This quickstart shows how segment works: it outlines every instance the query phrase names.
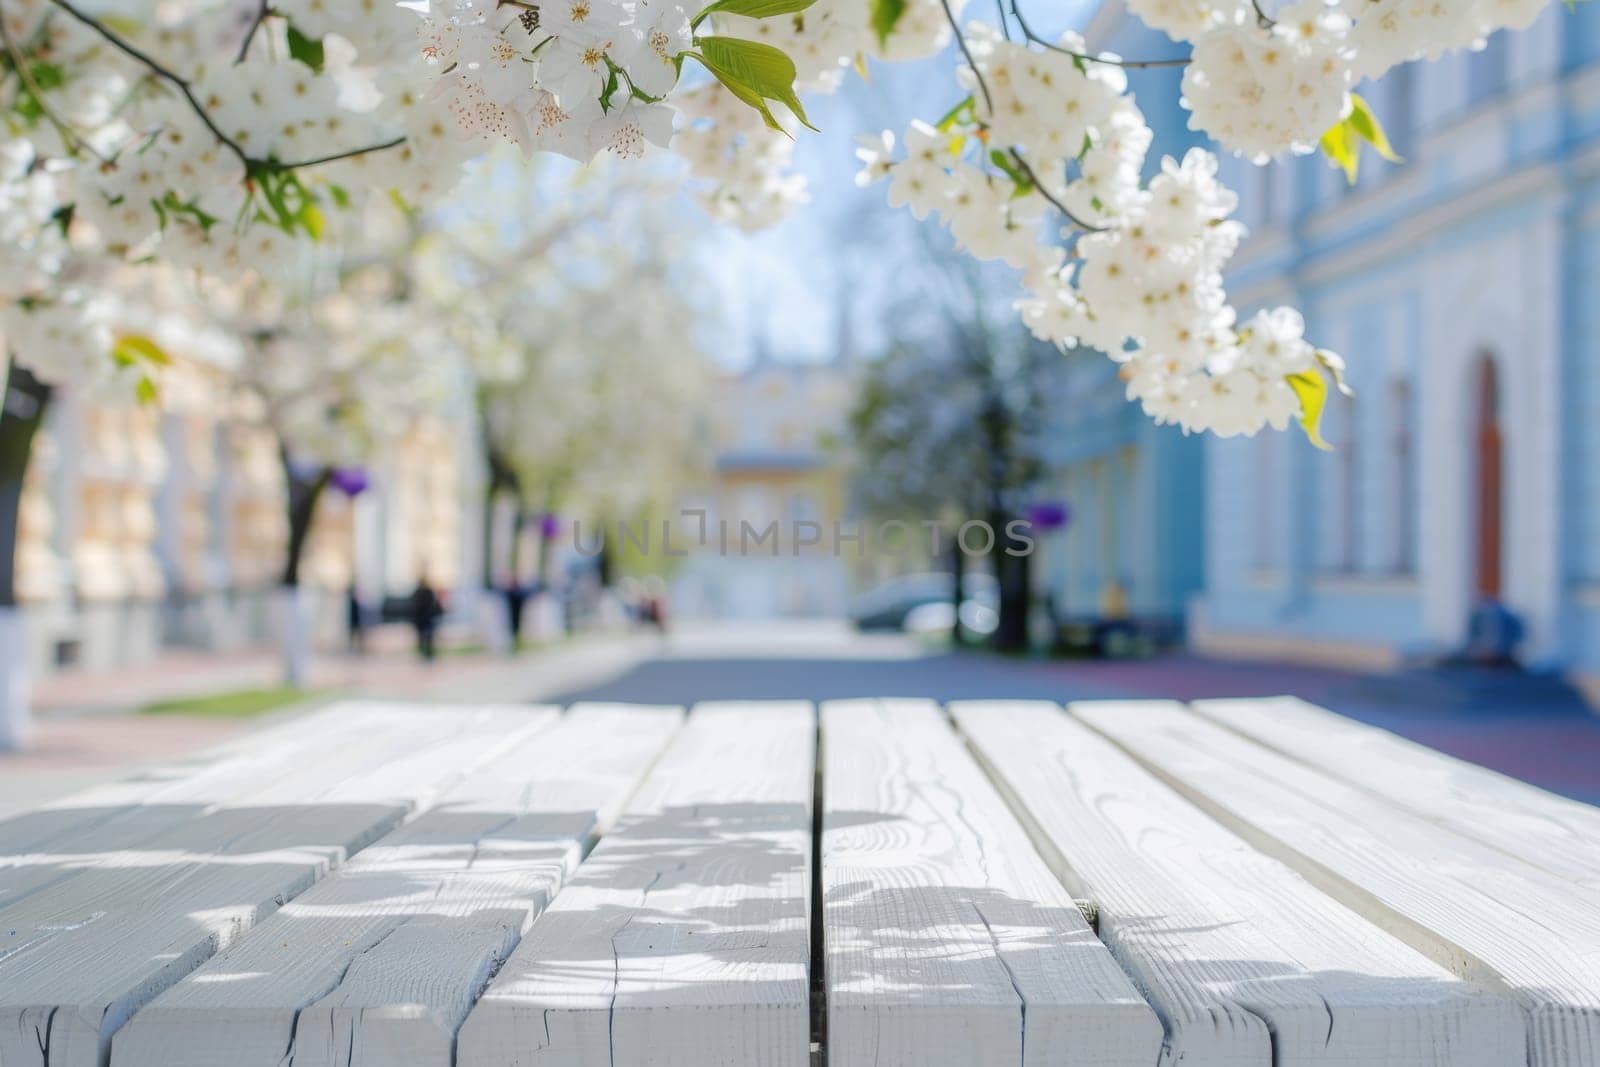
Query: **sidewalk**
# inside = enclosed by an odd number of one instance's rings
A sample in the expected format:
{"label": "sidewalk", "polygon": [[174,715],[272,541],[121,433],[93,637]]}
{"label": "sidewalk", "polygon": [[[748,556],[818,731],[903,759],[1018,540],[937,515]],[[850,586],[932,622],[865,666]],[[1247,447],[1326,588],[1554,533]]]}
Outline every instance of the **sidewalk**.
{"label": "sidewalk", "polygon": [[397,635],[385,635],[368,656],[324,655],[314,660],[308,699],[280,710],[247,717],[136,714],[140,709],[159,702],[251,689],[271,689],[282,684],[282,663],[275,649],[253,649],[221,655],[174,651],[153,662],[111,672],[62,674],[41,680],[35,687],[35,738],[27,752],[0,754],[0,816],[115,778],[153,762],[179,759],[342,698],[392,699],[430,703],[532,703],[624,670],[650,652],[654,642],[640,635],[601,635],[566,641],[511,657],[482,652],[451,652],[427,664]]}

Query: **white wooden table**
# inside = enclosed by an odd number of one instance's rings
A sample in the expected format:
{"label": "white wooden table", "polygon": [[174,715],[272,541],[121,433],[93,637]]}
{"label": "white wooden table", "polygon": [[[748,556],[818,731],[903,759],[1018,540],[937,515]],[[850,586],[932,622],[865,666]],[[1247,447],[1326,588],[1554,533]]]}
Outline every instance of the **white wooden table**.
{"label": "white wooden table", "polygon": [[1600,813],[1289,699],[1199,703],[955,704],[900,700],[647,707],[447,708],[347,703],[180,764],[0,821],[0,1067],[809,1067],[1302,1067],[1600,1067]]}

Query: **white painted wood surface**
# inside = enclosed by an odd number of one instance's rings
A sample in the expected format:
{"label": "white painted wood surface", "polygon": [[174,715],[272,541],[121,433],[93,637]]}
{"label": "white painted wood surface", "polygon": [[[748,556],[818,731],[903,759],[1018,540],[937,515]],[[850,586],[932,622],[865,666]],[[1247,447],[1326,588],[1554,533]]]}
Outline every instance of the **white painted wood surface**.
{"label": "white painted wood surface", "polygon": [[307,754],[244,804],[225,804],[144,840],[137,847],[80,857],[82,867],[0,910],[0,1063],[7,1067],[78,1067],[103,1063],[112,1035],[132,1013],[358,849],[390,830],[485,760],[553,721],[553,711],[393,707],[382,712],[380,722],[321,755]]}
{"label": "white painted wood surface", "polygon": [[1425,1063],[1433,1067],[1515,1067],[1524,1061],[1521,1017],[1510,1004],[1466,984],[1324,895],[1285,866],[1260,854],[1140,769],[1132,759],[1051,704],[953,704],[952,713],[1028,825],[1045,856],[1073,892],[1097,905],[1100,936],[1156,1008],[1167,1030],[1161,1063],[1186,1067],[1392,1067]]}
{"label": "white painted wood surface", "polygon": [[1195,711],[1265,745],[1387,799],[1426,821],[1474,839],[1594,891],[1600,891],[1600,809],[1573,801],[1294,698],[1200,701],[1191,705]]}
{"label": "white painted wood surface", "polygon": [[939,709],[932,701],[857,700],[822,706],[823,796],[822,878],[830,1067],[1038,1067],[1078,1063],[1098,1067],[1152,1067],[1161,1047],[1161,1024],[1092,931],[1070,895],[1045,864]]}
{"label": "white painted wood surface", "polygon": [[807,703],[700,704],[622,818],[534,925],[469,1016],[461,1031],[456,1060],[461,1067],[804,1067],[809,1061],[809,950],[810,837],[815,748],[814,712]]}
{"label": "white painted wood surface", "polygon": [[1280,858],[1328,893],[1457,973],[1506,990],[1527,1012],[1529,1060],[1536,1067],[1591,1067],[1600,1062],[1600,898],[1517,858],[1403,811],[1399,806],[1250,741],[1173,703],[1074,705],[1073,712],[1118,743],[1262,851]]}
{"label": "white painted wood surface", "polygon": [[236,823],[242,810],[296,803],[305,796],[294,791],[311,788],[344,775],[350,747],[389,734],[393,706],[350,702],[334,706],[290,724],[239,739],[205,757],[154,768],[125,780],[108,783],[0,822],[0,908],[55,885],[62,877],[106,861],[106,857],[140,852],[152,855],[192,846],[204,832],[196,824]]}
{"label": "white painted wood surface", "polygon": [[233,947],[213,958],[135,1015],[113,1040],[113,1067],[277,1067],[289,1054],[296,1067],[450,1067],[457,1029],[486,983],[604,827],[608,827],[680,724],[682,708],[578,705],[556,725],[532,734],[476,771],[428,810],[286,905]]}

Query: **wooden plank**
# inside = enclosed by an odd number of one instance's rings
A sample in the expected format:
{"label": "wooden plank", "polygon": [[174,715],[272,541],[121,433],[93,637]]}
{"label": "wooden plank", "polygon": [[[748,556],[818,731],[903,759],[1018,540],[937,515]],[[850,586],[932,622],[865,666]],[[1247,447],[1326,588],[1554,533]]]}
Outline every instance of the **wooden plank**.
{"label": "wooden plank", "polygon": [[33,893],[50,888],[67,875],[136,851],[153,854],[172,849],[175,835],[187,846],[195,840],[196,821],[228,822],[223,810],[295,801],[295,788],[314,788],[343,773],[347,749],[355,743],[367,748],[390,732],[387,717],[394,707],[347,701],[295,723],[294,729],[276,728],[254,736],[248,748],[235,744],[232,755],[152,769],[125,780],[106,784],[0,823],[0,907],[8,906]]}
{"label": "wooden plank", "polygon": [[1296,869],[1321,889],[1454,972],[1503,990],[1527,1012],[1529,1060],[1537,1067],[1589,1067],[1600,1062],[1600,910],[1593,895],[1506,854],[1411,815],[1383,799],[1267,749],[1174,704],[1075,705],[1072,710],[1257,847]]}
{"label": "wooden plank", "polygon": [[605,838],[532,928],[468,1018],[460,1034],[457,1063],[464,1067],[751,1067],[808,1067],[810,837],[815,745],[814,713],[804,702],[699,705],[612,834]]}
{"label": "wooden plank", "polygon": [[112,1035],[132,1013],[353,852],[390,830],[486,759],[553,721],[554,712],[525,709],[395,709],[386,716],[384,729],[347,746],[332,763],[313,761],[320,783],[293,771],[282,784],[283,796],[245,807],[224,806],[137,849],[106,854],[42,891],[0,910],[0,1062],[7,1067],[74,1067],[104,1063]]}
{"label": "wooden plank", "polygon": [[350,1067],[354,1064],[450,1067],[456,1031],[485,984],[570,873],[601,829],[609,825],[681,722],[682,708],[578,705],[558,725],[526,737],[444,796],[433,809],[364,850],[354,860],[289,903],[230,949],[214,957],[135,1015],[113,1040],[113,1067],[278,1067],[287,1053],[297,1067]]}
{"label": "wooden plank", "polygon": [[1199,701],[1192,709],[1258,742],[1376,794],[1433,823],[1486,844],[1548,872],[1590,888],[1600,888],[1600,809],[1573,801],[1291,697],[1263,699]]}
{"label": "wooden plank", "polygon": [[1100,936],[1157,1010],[1167,1030],[1161,1063],[1189,1067],[1381,1067],[1425,1063],[1435,1067],[1513,1067],[1524,1062],[1522,1020],[1514,1007],[1452,975],[1323,894],[1296,873],[1252,848],[1157,781],[1111,743],[1046,704],[956,704],[952,712],[1068,889],[1096,904]]}
{"label": "wooden plank", "polygon": [[822,708],[824,766],[822,863],[830,1067],[903,1067],[1082,1063],[1103,1067],[1150,1067],[1161,1048],[1161,1025],[1086,922],[1071,896],[1050,870],[932,701],[831,701]]}

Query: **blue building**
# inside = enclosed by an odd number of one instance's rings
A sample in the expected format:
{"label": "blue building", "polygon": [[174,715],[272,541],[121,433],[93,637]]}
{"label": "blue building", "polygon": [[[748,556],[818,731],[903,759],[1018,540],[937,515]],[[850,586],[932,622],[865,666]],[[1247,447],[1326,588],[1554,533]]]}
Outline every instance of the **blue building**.
{"label": "blue building", "polygon": [[[1045,456],[1054,474],[1046,492],[1066,505],[1072,518],[1062,530],[1041,540],[1040,590],[1061,617],[1127,613],[1142,619],[1181,623],[1192,597],[1202,588],[1205,534],[1202,518],[1205,502],[1204,442],[1171,426],[1158,427],[1127,399],[1115,365],[1098,352],[1071,351],[1065,393],[1053,422]],[[1157,169],[1161,154],[1182,155],[1185,149],[1203,141],[1185,128],[1187,116],[1179,104],[1180,70],[1159,69],[1135,74],[1134,91],[1158,137],[1150,168]],[[1183,55],[1183,48],[1124,13],[1120,3],[1108,3],[1087,33],[1097,48],[1148,58]]]}
{"label": "blue building", "polygon": [[[1319,454],[1293,433],[1204,443],[1204,478],[1182,445],[1162,453],[1185,488],[1160,493],[1155,539],[1203,541],[1203,585],[1189,607],[1190,639],[1204,651],[1384,666],[1461,647],[1476,604],[1493,599],[1515,613],[1526,629],[1522,655],[1527,664],[1600,680],[1600,4],[1552,5],[1529,32],[1494,37],[1486,50],[1403,68],[1362,89],[1408,162],[1394,167],[1368,155],[1355,188],[1317,157],[1262,168],[1226,158],[1224,178],[1243,195],[1242,215],[1253,234],[1234,261],[1229,288],[1242,317],[1259,307],[1292,304],[1306,312],[1310,337],[1346,356],[1358,397],[1330,408],[1327,432],[1338,451]],[[1186,115],[1165,108],[1170,84],[1139,94],[1166,153],[1181,147]],[[1063,443],[1120,450],[1129,433],[1109,403]],[[1134,55],[1138,25],[1110,2],[1090,30],[1093,43]],[[1203,480],[1203,513],[1185,490]]]}

